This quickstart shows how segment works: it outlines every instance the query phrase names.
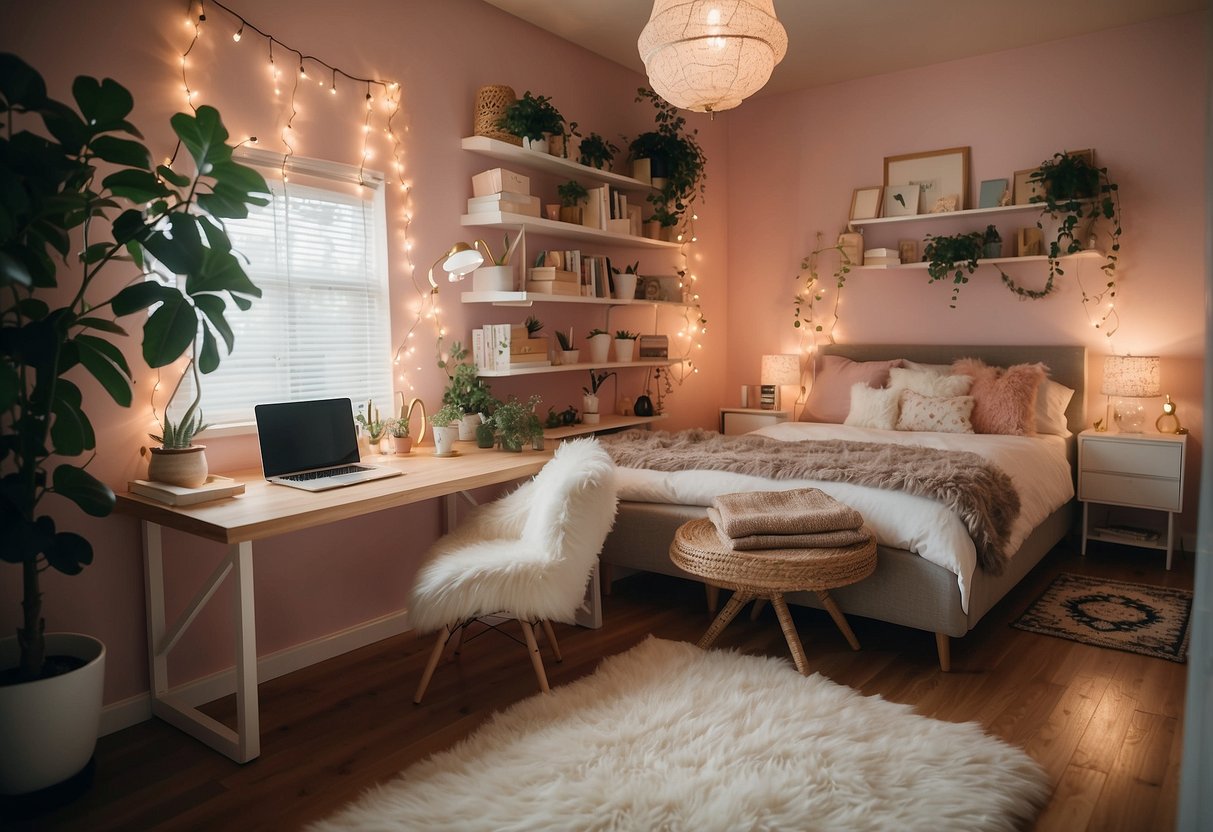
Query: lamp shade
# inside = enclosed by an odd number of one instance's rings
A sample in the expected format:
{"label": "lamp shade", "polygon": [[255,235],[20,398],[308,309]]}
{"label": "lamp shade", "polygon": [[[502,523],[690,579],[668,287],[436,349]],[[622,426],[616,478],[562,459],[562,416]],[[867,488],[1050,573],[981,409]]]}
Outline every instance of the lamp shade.
{"label": "lamp shade", "polygon": [[764,385],[787,386],[801,384],[801,373],[799,356],[794,354],[762,355],[760,383]]}
{"label": "lamp shade", "polygon": [[673,106],[698,112],[712,112],[730,109],[764,86],[787,51],[787,33],[775,15],[773,0],[655,0],[651,17],[638,38],[638,49],[654,91]]}
{"label": "lamp shade", "polygon": [[428,276],[432,291],[436,292],[438,287],[434,274],[434,269],[439,267],[448,274],[448,281],[455,282],[461,280],[468,274],[481,266],[484,261],[484,256],[475,247],[464,242],[458,242],[445,253],[439,257],[429,269]]}
{"label": "lamp shade", "polygon": [[1156,356],[1108,356],[1105,360],[1103,382],[1101,392],[1105,395],[1129,398],[1147,398],[1161,396],[1160,381],[1160,359]]}

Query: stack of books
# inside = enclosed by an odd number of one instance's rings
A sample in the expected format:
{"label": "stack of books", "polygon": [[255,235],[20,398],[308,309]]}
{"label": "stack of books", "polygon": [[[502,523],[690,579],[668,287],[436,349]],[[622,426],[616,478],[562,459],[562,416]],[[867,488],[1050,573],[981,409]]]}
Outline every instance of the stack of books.
{"label": "stack of books", "polygon": [[901,262],[898,250],[889,248],[874,248],[870,249],[866,249],[863,254],[863,266],[890,265],[900,265]]}
{"label": "stack of books", "polygon": [[551,365],[548,355],[548,338],[529,338],[527,328],[521,325],[501,324],[489,324],[472,331],[472,351],[474,364],[480,371],[498,371]]}
{"label": "stack of books", "polygon": [[508,192],[503,192],[486,196],[468,198],[467,202],[469,214],[489,212],[498,212],[515,214],[534,217],[540,217],[540,199],[536,196],[529,196]]}
{"label": "stack of books", "polygon": [[550,266],[541,266],[530,269],[525,291],[547,294],[581,296],[581,288],[578,275],[574,272]]}

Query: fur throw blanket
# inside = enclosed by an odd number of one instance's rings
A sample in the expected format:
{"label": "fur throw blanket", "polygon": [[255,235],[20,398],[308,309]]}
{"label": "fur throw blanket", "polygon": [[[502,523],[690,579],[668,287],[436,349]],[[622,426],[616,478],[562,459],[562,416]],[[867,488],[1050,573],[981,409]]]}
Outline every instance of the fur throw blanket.
{"label": "fur throw blanket", "polygon": [[891,444],[837,440],[784,441],[758,436],[724,436],[715,432],[693,429],[676,433],[634,430],[599,439],[618,466],[666,471],[721,470],[779,480],[801,479],[840,482],[904,492],[941,501],[958,515],[975,542],[979,567],[992,574],[1001,574],[1006,558],[1005,549],[1012,525],[1020,510],[1020,500],[1009,475],[976,453]]}

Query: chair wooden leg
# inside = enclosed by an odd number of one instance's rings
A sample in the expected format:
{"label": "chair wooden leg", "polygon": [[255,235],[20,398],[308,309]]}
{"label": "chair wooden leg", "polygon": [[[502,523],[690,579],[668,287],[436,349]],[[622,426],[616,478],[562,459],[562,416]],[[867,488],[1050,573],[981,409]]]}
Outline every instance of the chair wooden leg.
{"label": "chair wooden leg", "polygon": [[837,603],[830,597],[826,591],[822,590],[817,593],[819,599],[846,639],[853,650],[857,651],[861,648],[858,640]]}
{"label": "chair wooden leg", "polygon": [[774,593],[770,599],[775,610],[798,671],[806,677],[809,673],[807,659],[805,654],[785,599],[780,593]]}
{"label": "chair wooden leg", "polygon": [[523,631],[524,636],[541,692],[549,693],[550,689],[532,625],[523,619],[518,619]]}
{"label": "chair wooden leg", "polygon": [[448,626],[438,632],[430,657],[414,697],[414,704],[420,704],[430,681],[442,655],[445,644],[450,634],[450,630]]}
{"label": "chair wooden leg", "polygon": [[740,591],[735,591],[719,614],[715,618],[707,631],[696,645],[702,649],[708,649],[723,630],[745,604],[754,597],[751,593]]}
{"label": "chair wooden leg", "polygon": [[941,632],[936,632],[935,635],[940,668],[942,672],[950,672],[951,667],[950,654],[950,641],[948,635]]}
{"label": "chair wooden leg", "polygon": [[709,613],[714,613],[718,610],[719,592],[719,587],[709,584],[705,582],[705,588],[707,605]]}
{"label": "chair wooden leg", "polygon": [[751,611],[750,616],[750,621],[756,621],[759,617],[767,599],[761,597],[756,599]]}
{"label": "chair wooden leg", "polygon": [[549,642],[555,657],[558,662],[563,661],[560,649],[551,622],[544,619],[541,623],[545,635]]}
{"label": "chair wooden leg", "polygon": [[454,655],[458,657],[461,653],[461,650],[464,637],[467,628],[471,622],[469,621],[465,621],[459,625],[456,635],[456,639],[454,649]]}

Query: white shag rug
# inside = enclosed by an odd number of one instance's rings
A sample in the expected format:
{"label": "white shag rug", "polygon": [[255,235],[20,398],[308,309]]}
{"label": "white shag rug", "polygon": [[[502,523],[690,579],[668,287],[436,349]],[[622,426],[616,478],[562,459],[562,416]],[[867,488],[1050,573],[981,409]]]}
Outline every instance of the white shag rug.
{"label": "white shag rug", "polygon": [[816,674],[802,678],[786,660],[701,650],[691,644],[650,638],[626,653],[604,660],[593,675],[518,703],[495,716],[460,744],[416,764],[325,821],[309,827],[314,832],[345,830],[870,830],[1015,830],[1033,818],[1049,793],[1047,774],[1024,752],[984,733],[980,725],[948,723],[913,714],[911,707],[861,695]]}

